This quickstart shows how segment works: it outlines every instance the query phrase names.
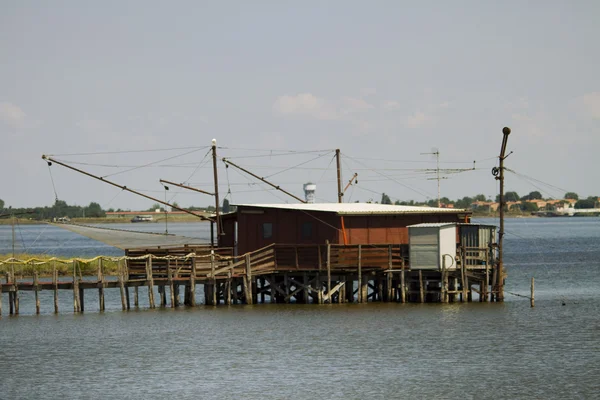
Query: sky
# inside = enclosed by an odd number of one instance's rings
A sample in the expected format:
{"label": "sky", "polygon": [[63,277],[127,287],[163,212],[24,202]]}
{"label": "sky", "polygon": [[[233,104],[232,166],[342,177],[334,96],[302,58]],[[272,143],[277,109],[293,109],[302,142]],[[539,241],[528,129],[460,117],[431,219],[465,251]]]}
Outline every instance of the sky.
{"label": "sky", "polygon": [[174,1],[51,1],[0,1],[0,199],[13,208],[53,204],[56,198],[71,204],[99,203],[103,208],[146,209],[154,203],[55,164],[50,167],[40,158],[45,153],[73,166],[185,207],[211,205],[212,197],[171,187],[167,193],[158,180],[165,179],[212,191],[211,139],[218,140],[219,194],[235,203],[278,203],[295,201],[231,167],[224,169],[223,156],[301,197],[303,182],[317,183],[317,201],[336,202],[337,196],[334,149],[341,149],[343,186],[357,172],[357,181],[345,191],[344,201],[379,201],[384,191],[394,200],[425,200],[437,198],[437,158],[429,153],[439,152],[441,195],[454,199],[481,193],[494,199],[499,188],[490,171],[497,162],[504,125],[513,129],[508,141],[506,188],[524,195],[537,189],[546,197],[561,198],[567,190],[583,196],[600,195],[600,171],[597,154],[600,144],[600,24],[600,3],[596,1],[455,1],[304,1]]}

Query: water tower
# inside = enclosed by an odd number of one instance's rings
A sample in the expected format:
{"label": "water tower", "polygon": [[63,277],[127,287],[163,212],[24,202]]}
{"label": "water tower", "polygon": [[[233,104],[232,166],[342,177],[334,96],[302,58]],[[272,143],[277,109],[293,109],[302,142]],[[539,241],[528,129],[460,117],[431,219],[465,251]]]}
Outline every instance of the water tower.
{"label": "water tower", "polygon": [[310,182],[305,184],[304,183],[303,187],[305,195],[305,199],[307,203],[314,203],[315,197],[316,186],[317,185]]}

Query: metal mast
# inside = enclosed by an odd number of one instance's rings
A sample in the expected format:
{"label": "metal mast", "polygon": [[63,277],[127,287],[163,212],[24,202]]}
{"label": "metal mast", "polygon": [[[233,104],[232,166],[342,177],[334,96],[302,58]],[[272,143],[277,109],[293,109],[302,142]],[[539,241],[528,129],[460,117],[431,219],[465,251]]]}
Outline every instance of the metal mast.
{"label": "metal mast", "polygon": [[[217,166],[216,140],[217,139],[212,139],[212,144],[213,169],[214,175],[214,184],[215,190],[214,188],[215,204],[215,216],[217,232],[217,238],[222,234],[222,230],[220,218],[219,207],[218,179]],[[217,241],[218,244],[218,238]]]}
{"label": "metal mast", "polygon": [[504,207],[505,203],[504,194],[504,161],[508,156],[506,153],[506,149],[508,137],[511,132],[510,128],[504,126],[503,131],[503,138],[500,155],[499,156],[499,170],[493,170],[493,173],[500,182],[499,206],[500,210],[500,225],[499,229],[498,252],[497,283],[497,293],[496,300],[500,302],[504,301],[504,294],[503,287],[504,283],[503,270],[503,248],[504,226]]}
{"label": "metal mast", "polygon": [[340,154],[340,150],[336,149],[336,155],[337,175],[337,187],[338,199],[338,203],[342,203],[343,202],[342,198],[344,193],[342,191],[341,175]]}

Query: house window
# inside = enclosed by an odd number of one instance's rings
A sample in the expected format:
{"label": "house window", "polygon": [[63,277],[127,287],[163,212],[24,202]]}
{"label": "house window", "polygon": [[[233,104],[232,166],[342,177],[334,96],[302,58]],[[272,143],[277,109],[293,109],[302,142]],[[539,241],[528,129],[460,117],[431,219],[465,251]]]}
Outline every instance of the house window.
{"label": "house window", "polygon": [[273,227],[272,223],[263,223],[262,226],[262,236],[265,240],[266,239],[272,238],[273,234]]}
{"label": "house window", "polygon": [[302,239],[308,239],[312,238],[312,222],[306,222],[302,224]]}

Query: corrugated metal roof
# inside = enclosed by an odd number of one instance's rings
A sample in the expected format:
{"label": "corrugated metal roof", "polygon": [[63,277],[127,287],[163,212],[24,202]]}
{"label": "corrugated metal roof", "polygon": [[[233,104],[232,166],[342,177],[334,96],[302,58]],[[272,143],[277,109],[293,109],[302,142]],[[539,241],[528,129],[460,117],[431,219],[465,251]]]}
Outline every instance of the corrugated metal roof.
{"label": "corrugated metal roof", "polygon": [[409,225],[408,228],[436,228],[448,226],[456,226],[456,223],[450,223],[447,222],[443,223],[422,223],[413,225]]}
{"label": "corrugated metal roof", "polygon": [[331,212],[341,215],[361,215],[380,214],[384,215],[389,214],[416,214],[423,213],[427,214],[446,213],[470,213],[471,210],[412,206],[390,205],[367,203],[315,203],[311,204],[300,203],[296,204],[237,204],[236,207],[271,208],[289,210]]}

